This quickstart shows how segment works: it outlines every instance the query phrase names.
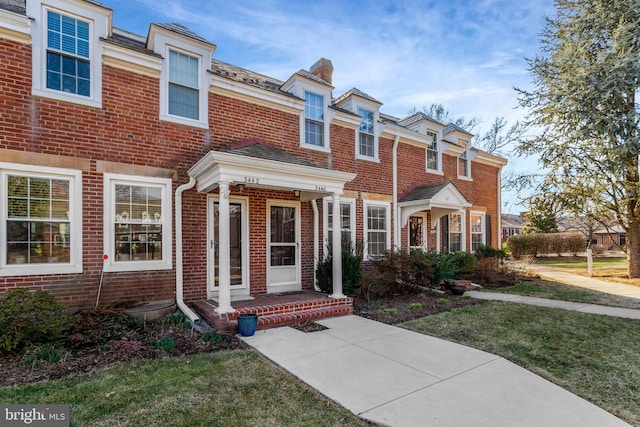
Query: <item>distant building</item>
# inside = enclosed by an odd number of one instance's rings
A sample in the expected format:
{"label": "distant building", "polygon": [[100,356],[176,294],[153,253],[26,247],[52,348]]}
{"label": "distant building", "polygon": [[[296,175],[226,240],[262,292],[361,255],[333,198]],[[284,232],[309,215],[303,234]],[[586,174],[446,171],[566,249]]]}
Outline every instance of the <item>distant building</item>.
{"label": "distant building", "polygon": [[501,218],[502,238],[502,243],[505,243],[510,236],[522,234],[523,228],[523,224],[525,221],[524,215],[520,214],[502,214]]}

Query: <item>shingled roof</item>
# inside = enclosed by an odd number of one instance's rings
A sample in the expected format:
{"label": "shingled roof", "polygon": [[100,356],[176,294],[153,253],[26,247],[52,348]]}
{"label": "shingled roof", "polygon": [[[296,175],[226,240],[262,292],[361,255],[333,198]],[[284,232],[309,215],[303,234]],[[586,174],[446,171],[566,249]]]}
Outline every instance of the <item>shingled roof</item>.
{"label": "shingled roof", "polygon": [[199,41],[206,43],[212,44],[212,43],[195,33],[185,26],[181,24],[177,23],[153,23],[157,26],[176,33],[193,39]]}
{"label": "shingled roof", "polygon": [[373,102],[382,105],[382,102],[379,101],[371,96],[360,90],[354,87],[334,100],[334,103],[337,104],[352,95],[358,96],[362,98]]}
{"label": "shingled roof", "polygon": [[448,181],[438,184],[417,186],[399,200],[399,202],[406,202],[420,200],[428,200],[432,198],[437,194],[444,188],[453,182]]}
{"label": "shingled roof", "polygon": [[332,170],[329,167],[319,164],[313,162],[292,154],[277,148],[270,146],[263,142],[258,140],[247,140],[235,146],[226,151],[231,154],[235,154],[260,159],[285,163],[328,170]]}

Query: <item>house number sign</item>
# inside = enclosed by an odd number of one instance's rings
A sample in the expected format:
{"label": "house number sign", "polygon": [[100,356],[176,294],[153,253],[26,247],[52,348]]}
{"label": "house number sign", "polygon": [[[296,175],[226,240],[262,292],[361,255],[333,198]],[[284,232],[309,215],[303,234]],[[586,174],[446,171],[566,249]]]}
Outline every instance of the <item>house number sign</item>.
{"label": "house number sign", "polygon": [[257,184],[259,183],[259,179],[255,177],[244,176],[244,182],[253,184]]}
{"label": "house number sign", "polygon": [[318,186],[316,185],[315,187],[316,191],[321,191],[326,192],[326,186]]}

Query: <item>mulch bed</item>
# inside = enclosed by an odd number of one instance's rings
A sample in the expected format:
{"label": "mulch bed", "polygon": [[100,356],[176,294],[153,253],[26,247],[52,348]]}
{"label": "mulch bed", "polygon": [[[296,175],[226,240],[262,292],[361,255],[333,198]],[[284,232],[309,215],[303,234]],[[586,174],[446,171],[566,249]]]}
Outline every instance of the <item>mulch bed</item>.
{"label": "mulch bed", "polygon": [[450,311],[457,308],[481,304],[485,303],[485,301],[465,298],[448,294],[444,295],[440,295],[424,292],[419,293],[394,295],[369,301],[361,297],[354,298],[354,313],[363,317],[389,324],[397,324],[418,318]]}
{"label": "mulch bed", "polygon": [[[32,355],[36,353],[37,348],[33,348],[25,353],[0,356],[0,386],[9,386],[25,384],[45,380],[52,380],[102,369],[118,363],[136,359],[156,359],[165,357],[218,351],[225,349],[242,348],[243,344],[230,337],[219,337],[220,342],[204,341],[203,336],[182,324],[171,324],[167,321],[154,323],[143,323],[130,318],[119,310],[102,310],[96,311],[87,311],[76,316],[76,323],[72,332],[63,342],[63,346],[59,348],[62,358],[56,363],[51,363],[45,359],[36,359]],[[172,349],[157,348],[156,344],[160,339],[173,338],[175,344]]]}

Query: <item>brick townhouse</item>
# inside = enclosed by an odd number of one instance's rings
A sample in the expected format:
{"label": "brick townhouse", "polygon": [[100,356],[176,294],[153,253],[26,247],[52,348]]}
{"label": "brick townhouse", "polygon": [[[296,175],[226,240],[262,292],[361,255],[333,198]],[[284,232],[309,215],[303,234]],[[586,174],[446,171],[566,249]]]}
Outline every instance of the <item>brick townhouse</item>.
{"label": "brick townhouse", "polygon": [[[145,37],[112,26],[112,9],[89,0],[0,0],[0,293],[17,286],[46,290],[69,306],[86,307],[95,304],[100,286],[100,303],[178,300],[180,306],[204,299],[216,299],[218,313],[234,312],[232,301],[257,295],[314,289],[314,266],[329,251],[338,256],[342,242],[363,242],[365,259],[377,258],[392,248],[461,251],[471,251],[481,244],[500,245],[500,174],[506,160],[471,147],[471,134],[455,126],[438,123],[419,113],[399,119],[381,112],[382,102],[355,88],[339,95],[333,93],[333,65],[325,58],[282,81],[217,60],[214,53],[216,46],[179,24],[151,24]],[[342,298],[340,263],[334,263],[334,298]]]}

